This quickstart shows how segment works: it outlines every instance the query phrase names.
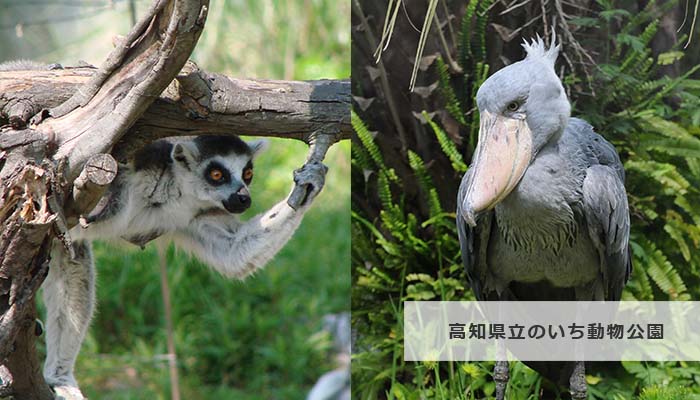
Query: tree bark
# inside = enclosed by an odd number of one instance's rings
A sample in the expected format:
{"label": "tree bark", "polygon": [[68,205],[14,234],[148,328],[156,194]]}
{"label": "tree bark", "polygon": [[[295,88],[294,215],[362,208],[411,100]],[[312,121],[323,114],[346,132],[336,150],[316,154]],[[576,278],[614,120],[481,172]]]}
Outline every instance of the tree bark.
{"label": "tree bark", "polygon": [[[349,113],[351,98],[349,80],[290,81],[239,79],[200,70],[190,61],[160,96],[146,110],[117,145],[112,153],[119,161],[124,161],[128,155],[148,142],[162,137],[207,134],[228,134],[281,137],[303,140],[308,143],[312,133],[321,131],[332,135],[332,143],[350,138],[352,131]],[[70,98],[79,87],[89,81],[96,72],[95,68],[84,67],[45,71],[14,71],[0,72],[0,120],[28,123],[32,115],[56,107]],[[18,115],[12,110],[21,110]]]}

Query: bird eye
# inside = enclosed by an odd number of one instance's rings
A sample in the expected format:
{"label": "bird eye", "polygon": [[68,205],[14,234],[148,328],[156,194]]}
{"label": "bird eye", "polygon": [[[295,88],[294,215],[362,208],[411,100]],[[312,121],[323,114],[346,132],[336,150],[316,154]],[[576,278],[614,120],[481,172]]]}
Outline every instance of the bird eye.
{"label": "bird eye", "polygon": [[253,175],[253,170],[249,168],[249,169],[244,170],[243,174],[242,178],[243,176],[244,181],[249,181],[252,179]]}
{"label": "bird eye", "polygon": [[218,181],[222,179],[223,175],[222,171],[218,169],[212,169],[209,173],[210,178],[215,181]]}
{"label": "bird eye", "polygon": [[512,102],[507,105],[508,112],[509,111],[513,112],[518,110],[520,108],[520,104],[517,102]]}

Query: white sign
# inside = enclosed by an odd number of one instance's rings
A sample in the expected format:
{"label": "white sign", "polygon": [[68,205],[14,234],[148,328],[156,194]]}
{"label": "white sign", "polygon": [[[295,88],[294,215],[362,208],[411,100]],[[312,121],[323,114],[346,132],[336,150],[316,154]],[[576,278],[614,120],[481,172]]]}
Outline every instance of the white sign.
{"label": "white sign", "polygon": [[700,302],[645,302],[631,301],[609,302],[489,302],[464,301],[460,302],[404,302],[404,360],[409,361],[487,361],[500,360],[553,361],[700,361]]}

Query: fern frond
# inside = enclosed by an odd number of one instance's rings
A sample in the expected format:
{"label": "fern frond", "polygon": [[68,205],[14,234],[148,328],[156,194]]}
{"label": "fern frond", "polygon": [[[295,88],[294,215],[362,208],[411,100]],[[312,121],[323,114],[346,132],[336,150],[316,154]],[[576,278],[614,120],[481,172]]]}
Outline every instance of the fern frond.
{"label": "fern frond", "polygon": [[351,109],[351,124],[357,136],[371,158],[379,170],[383,171],[390,180],[395,183],[399,183],[399,180],[393,169],[387,168],[385,164],[380,150],[374,141],[374,137],[360,117]]}
{"label": "fern frond", "polygon": [[467,72],[467,68],[471,67],[472,63],[472,48],[471,44],[472,36],[472,22],[475,16],[479,0],[469,0],[466,10],[461,23],[461,30],[459,48],[459,60],[460,64]]}
{"label": "fern frond", "polygon": [[414,172],[421,188],[427,194],[430,189],[434,187],[432,180],[427,171],[424,163],[420,156],[411,150],[408,150],[408,156],[409,164],[411,168]]}
{"label": "fern frond", "polygon": [[676,196],[674,203],[678,206],[684,211],[689,214],[692,219],[695,226],[700,226],[700,204],[692,203],[684,196],[678,195],[680,196]]}
{"label": "fern frond", "polygon": [[690,137],[692,138],[674,139],[661,138],[663,139],[645,141],[645,145],[650,149],[662,152],[670,155],[693,158],[700,158],[700,139]]}
{"label": "fern frond", "polygon": [[640,40],[644,47],[648,47],[649,44],[658,31],[659,20],[658,19],[648,24],[640,36],[639,35]]}
{"label": "fern frond", "polygon": [[431,188],[428,195],[428,204],[431,218],[438,216],[443,214],[443,210],[437,190],[436,188]]}
{"label": "fern frond", "polygon": [[[633,273],[631,279],[628,285],[628,289],[633,291],[635,293],[634,300],[647,301],[654,299],[652,287],[648,275],[642,272],[642,273]],[[642,247],[633,239],[630,239],[630,247],[634,256],[645,264],[647,263],[647,258],[646,253]]]}
{"label": "fern frond", "polygon": [[474,57],[475,61],[482,62],[486,59],[486,29],[488,22],[489,16],[487,11],[493,2],[493,0],[479,0],[476,24],[476,29],[474,33],[477,45],[475,50]]}
{"label": "fern frond", "polygon": [[417,154],[410,150],[408,151],[409,164],[417,177],[421,191],[424,195],[429,207],[431,218],[442,213],[442,209],[438,195],[432,180],[425,167],[423,160]]}
{"label": "fern frond", "polygon": [[436,65],[439,78],[439,88],[441,93],[445,99],[445,108],[451,116],[461,124],[464,125],[466,124],[462,110],[462,106],[458,100],[451,82],[449,70],[442,57],[438,57]]}
{"label": "fern frond", "polygon": [[684,229],[682,218],[680,215],[672,210],[668,210],[666,214],[666,223],[664,226],[664,230],[675,242],[678,246],[679,250],[686,261],[690,261],[691,256],[690,253],[690,249],[685,239],[685,234],[687,234],[687,229]]}
{"label": "fern frond", "polygon": [[422,114],[426,119],[436,135],[438,141],[444,154],[450,159],[453,169],[458,172],[463,173],[467,171],[467,165],[465,164],[461,155],[452,141],[447,135],[430,117],[424,110]]}
{"label": "fern frond", "polygon": [[678,272],[670,262],[664,253],[648,240],[644,240],[639,243],[643,249],[646,256],[645,259],[647,265],[645,269],[652,281],[665,293],[673,300],[689,299],[686,286]]}
{"label": "fern frond", "polygon": [[675,195],[676,194],[685,194],[690,186],[686,178],[678,171],[676,166],[671,164],[645,160],[643,161],[634,161],[630,160],[625,163],[626,170],[634,170],[655,180],[661,184],[661,189],[667,194]]}
{"label": "fern frond", "polygon": [[374,142],[374,139],[372,134],[364,123],[354,111],[351,111],[351,124],[362,144],[378,167],[383,167],[384,165],[383,159],[381,155],[381,152],[378,147]]}
{"label": "fern frond", "polygon": [[351,145],[352,163],[356,166],[362,170],[371,170],[375,167],[371,157],[365,148],[353,141]]}
{"label": "fern frond", "polygon": [[638,109],[650,108],[650,104],[657,104],[661,102],[671,91],[675,90],[678,86],[687,81],[689,77],[693,75],[696,71],[700,70],[700,65],[696,65],[680,77],[670,80],[664,86],[656,95],[650,98],[646,101],[639,104]]}
{"label": "fern frond", "polygon": [[394,207],[393,198],[388,177],[384,171],[379,171],[377,183],[377,188],[378,196],[382,205],[385,210],[391,209]]}
{"label": "fern frond", "polygon": [[664,136],[675,139],[688,139],[695,138],[684,127],[672,121],[664,119],[659,116],[652,110],[645,110],[634,115],[634,118],[637,119],[640,125]]}

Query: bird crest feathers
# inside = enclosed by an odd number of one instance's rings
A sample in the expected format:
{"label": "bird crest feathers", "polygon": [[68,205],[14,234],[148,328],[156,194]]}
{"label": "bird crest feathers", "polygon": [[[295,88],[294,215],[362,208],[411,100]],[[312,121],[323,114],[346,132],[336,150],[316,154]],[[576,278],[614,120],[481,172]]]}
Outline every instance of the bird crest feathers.
{"label": "bird crest feathers", "polygon": [[542,60],[553,68],[556,60],[558,56],[561,45],[556,43],[556,34],[553,30],[552,35],[551,43],[548,49],[542,38],[538,34],[534,40],[533,38],[530,44],[526,39],[522,44],[527,53],[526,59],[534,60],[537,59]]}

